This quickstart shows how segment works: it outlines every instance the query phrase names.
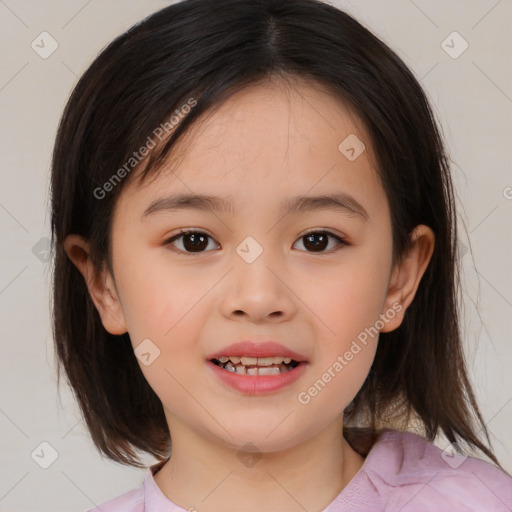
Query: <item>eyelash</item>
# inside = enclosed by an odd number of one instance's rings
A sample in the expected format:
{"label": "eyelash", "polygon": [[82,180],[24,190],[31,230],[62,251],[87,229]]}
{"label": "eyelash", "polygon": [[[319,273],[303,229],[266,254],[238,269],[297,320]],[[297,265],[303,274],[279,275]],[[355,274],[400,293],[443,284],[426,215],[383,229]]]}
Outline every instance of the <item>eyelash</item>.
{"label": "eyelash", "polygon": [[[339,242],[338,246],[333,249],[326,251],[320,251],[316,253],[313,251],[304,251],[312,254],[322,254],[335,252],[341,249],[342,246],[347,246],[352,245],[346,241],[346,239],[327,230],[313,229],[301,235],[298,240],[299,240],[311,234],[325,234],[335,239]],[[187,235],[194,234],[199,234],[204,235],[212,240],[214,239],[203,231],[191,229],[189,230],[181,230],[178,234],[174,235],[165,241],[163,245],[172,245],[172,242]],[[189,252],[178,249],[174,247],[171,250],[180,254],[198,255],[210,251]]]}

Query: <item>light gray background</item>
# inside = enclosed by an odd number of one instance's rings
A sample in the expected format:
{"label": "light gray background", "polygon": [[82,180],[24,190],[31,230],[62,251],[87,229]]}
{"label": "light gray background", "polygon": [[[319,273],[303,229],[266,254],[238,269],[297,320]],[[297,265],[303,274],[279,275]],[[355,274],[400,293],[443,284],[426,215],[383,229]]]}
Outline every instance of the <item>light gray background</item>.
{"label": "light gray background", "polygon": [[[40,1],[0,0],[0,40],[3,48],[0,80],[1,138],[2,153],[0,199],[1,251],[0,281],[1,337],[0,441],[1,451],[0,486],[0,511],[82,511],[141,484],[145,471],[122,466],[101,458],[89,438],[68,387],[61,386],[62,405],[58,400],[49,312],[50,272],[45,259],[45,237],[49,236],[48,187],[51,152],[58,120],[69,94],[79,76],[109,41],[145,16],[170,3],[163,1],[137,1],[115,0]],[[512,374],[511,370],[512,340],[511,224],[512,194],[511,155],[511,36],[512,4],[511,0],[393,1],[364,0],[330,2],[347,10],[389,44],[403,58],[423,84],[440,119],[451,155],[459,210],[461,255],[464,272],[465,338],[469,370],[497,454],[507,470],[512,472]],[[58,42],[58,48],[47,60],[40,57],[30,45],[45,30]],[[467,50],[455,60],[440,45],[455,30],[470,44]],[[30,457],[35,448],[47,458],[50,450],[37,448],[45,440],[58,452],[58,457],[48,469],[43,469]],[[447,443],[440,439],[435,442],[444,449]],[[455,39],[454,50],[461,48]]]}

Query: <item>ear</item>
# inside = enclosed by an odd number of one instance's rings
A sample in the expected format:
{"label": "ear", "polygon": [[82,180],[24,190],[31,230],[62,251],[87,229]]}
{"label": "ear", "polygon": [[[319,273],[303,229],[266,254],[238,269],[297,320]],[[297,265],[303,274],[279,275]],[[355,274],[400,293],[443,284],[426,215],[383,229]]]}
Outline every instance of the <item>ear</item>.
{"label": "ear", "polygon": [[89,256],[90,252],[89,242],[80,235],[72,234],[67,236],[64,242],[64,248],[69,258],[78,269],[84,278],[90,295],[100,315],[104,327],[110,334],[120,335],[127,332],[126,323],[121,303],[119,299],[114,280],[110,273],[104,268],[99,271],[94,267]]}
{"label": "ear", "polygon": [[[388,290],[382,314],[386,316],[388,320],[379,332],[389,332],[394,330],[400,326],[403,320],[406,310],[412,302],[414,298],[421,279],[429,263],[434,250],[435,240],[435,235],[430,227],[423,225],[418,225],[411,233],[412,246],[404,255],[402,261],[395,266],[389,281]],[[393,318],[389,318],[385,313],[393,310],[397,313]]]}

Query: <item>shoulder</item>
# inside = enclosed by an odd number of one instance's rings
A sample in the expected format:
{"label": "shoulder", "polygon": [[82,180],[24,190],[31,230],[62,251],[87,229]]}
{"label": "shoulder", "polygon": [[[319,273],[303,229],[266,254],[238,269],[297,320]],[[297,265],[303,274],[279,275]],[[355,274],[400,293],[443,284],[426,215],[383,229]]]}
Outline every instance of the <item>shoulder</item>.
{"label": "shoulder", "polygon": [[87,510],[84,512],[144,512],[144,486],[142,485],[119,496],[99,504],[95,507]]}
{"label": "shoulder", "polygon": [[423,437],[414,433],[389,430],[384,432],[367,457],[369,463],[366,469],[366,476],[376,488],[385,510],[399,510],[407,512],[455,510],[471,512],[476,512],[492,510],[496,512],[512,510],[512,478],[504,472],[489,463],[479,459],[460,455],[441,449]]}

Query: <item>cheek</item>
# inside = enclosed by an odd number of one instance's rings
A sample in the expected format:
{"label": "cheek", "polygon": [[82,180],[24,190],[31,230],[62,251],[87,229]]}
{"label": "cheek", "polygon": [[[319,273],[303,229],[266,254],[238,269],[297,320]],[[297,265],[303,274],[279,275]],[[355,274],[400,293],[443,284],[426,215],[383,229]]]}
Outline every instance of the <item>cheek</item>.
{"label": "cheek", "polygon": [[180,321],[198,300],[198,296],[201,286],[194,280],[180,272],[170,264],[165,255],[159,254],[151,259],[146,255],[134,252],[119,267],[118,285],[128,330],[134,346],[146,338],[152,339],[159,345],[171,335]]}
{"label": "cheek", "polygon": [[367,257],[363,254],[353,252],[355,256],[347,257],[339,266],[330,269],[323,277],[319,274],[311,278],[310,285],[310,290],[305,301],[317,316],[319,329],[327,344],[340,350],[346,346],[366,328],[373,326],[379,318],[386,293],[387,277],[387,271],[386,262],[374,257]]}
{"label": "cheek", "polygon": [[[154,261],[143,269],[133,266],[125,268],[124,283],[121,292],[128,331],[144,377],[163,403],[184,407],[190,397],[183,387],[189,381],[191,372],[195,372],[202,361],[201,356],[194,352],[202,325],[201,320],[207,313],[201,300],[208,290],[207,283],[196,280],[188,274],[177,271],[163,261]],[[145,363],[142,353],[149,353],[148,364]]]}

